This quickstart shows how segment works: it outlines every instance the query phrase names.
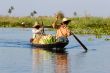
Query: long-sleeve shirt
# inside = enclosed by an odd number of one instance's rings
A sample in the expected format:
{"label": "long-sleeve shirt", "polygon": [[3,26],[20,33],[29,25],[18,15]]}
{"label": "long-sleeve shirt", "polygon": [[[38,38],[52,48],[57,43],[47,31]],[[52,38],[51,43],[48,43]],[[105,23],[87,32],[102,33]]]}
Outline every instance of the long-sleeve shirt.
{"label": "long-sleeve shirt", "polygon": [[34,28],[32,29],[33,37],[34,38],[35,38],[37,34],[43,34],[43,28],[39,28],[39,29]]}

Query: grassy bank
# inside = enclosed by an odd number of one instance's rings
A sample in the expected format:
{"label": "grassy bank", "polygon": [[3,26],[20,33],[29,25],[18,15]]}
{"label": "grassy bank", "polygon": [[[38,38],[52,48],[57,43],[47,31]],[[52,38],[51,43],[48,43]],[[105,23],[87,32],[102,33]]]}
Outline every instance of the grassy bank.
{"label": "grassy bank", "polygon": [[[73,21],[69,24],[70,29],[75,31],[74,32],[74,33],[81,34],[93,34],[100,35],[98,34],[102,35],[100,34],[109,35],[110,35],[110,18],[95,17],[76,17],[72,18],[69,18]],[[53,17],[49,17],[45,16],[39,17],[33,18],[35,17],[31,18],[33,17],[14,17],[4,16],[0,16],[0,27],[24,27],[28,28],[26,27],[31,27],[33,26],[35,21],[39,21],[39,23],[42,23],[43,20],[44,25],[51,25],[51,24],[54,20],[54,18]]]}
{"label": "grassy bank", "polygon": [[96,17],[82,17],[78,18],[70,18],[73,20],[70,26],[71,29],[75,29],[73,30],[77,33],[88,34],[93,34],[100,35],[98,34],[110,35],[110,18],[106,18]]}

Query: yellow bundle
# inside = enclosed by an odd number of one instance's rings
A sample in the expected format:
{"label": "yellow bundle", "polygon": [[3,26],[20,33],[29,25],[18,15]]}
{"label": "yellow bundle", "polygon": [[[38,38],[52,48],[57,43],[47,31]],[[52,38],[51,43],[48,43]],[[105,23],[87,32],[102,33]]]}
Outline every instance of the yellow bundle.
{"label": "yellow bundle", "polygon": [[32,42],[32,43],[37,44],[39,44],[39,40],[43,37],[42,36],[38,36],[35,38],[34,39]]}
{"label": "yellow bundle", "polygon": [[46,35],[42,36],[40,40],[39,39],[39,44],[51,44],[56,42],[56,38],[53,36],[49,34],[50,35]]}

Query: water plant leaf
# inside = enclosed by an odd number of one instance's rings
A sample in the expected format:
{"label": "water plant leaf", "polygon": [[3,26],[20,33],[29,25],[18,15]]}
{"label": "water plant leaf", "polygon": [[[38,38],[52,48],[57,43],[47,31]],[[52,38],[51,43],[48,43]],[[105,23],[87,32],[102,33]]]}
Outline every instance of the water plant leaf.
{"label": "water plant leaf", "polygon": [[105,38],[106,41],[110,41],[110,38]]}
{"label": "water plant leaf", "polygon": [[88,41],[93,41],[93,38],[88,38]]}

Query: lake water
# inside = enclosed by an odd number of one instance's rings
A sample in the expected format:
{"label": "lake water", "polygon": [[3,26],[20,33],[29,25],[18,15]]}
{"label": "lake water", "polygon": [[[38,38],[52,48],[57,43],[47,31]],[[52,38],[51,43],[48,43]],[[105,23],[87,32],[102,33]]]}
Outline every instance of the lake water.
{"label": "lake water", "polygon": [[[71,36],[69,38],[70,43],[65,47],[67,48],[65,53],[55,53],[44,50],[37,48],[36,49],[31,47],[29,40],[31,37],[32,33],[30,28],[25,29],[23,28],[0,28],[0,73],[109,73],[110,71],[110,40],[105,40],[110,38],[110,36],[102,36],[102,38],[95,38],[95,36],[91,35],[77,35],[77,36],[86,46],[89,49],[87,53],[83,53],[84,50],[80,45],[74,38],[75,37]],[[54,33],[56,32],[46,31],[46,33]]]}

